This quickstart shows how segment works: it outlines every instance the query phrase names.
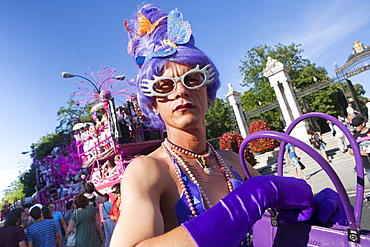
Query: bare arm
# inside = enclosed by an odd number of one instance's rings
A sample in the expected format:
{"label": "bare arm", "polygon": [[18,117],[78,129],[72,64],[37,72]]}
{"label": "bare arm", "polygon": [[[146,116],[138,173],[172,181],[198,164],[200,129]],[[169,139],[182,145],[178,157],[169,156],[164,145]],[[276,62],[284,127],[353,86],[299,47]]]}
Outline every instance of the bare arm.
{"label": "bare arm", "polygon": [[118,219],[118,217],[113,215],[110,215],[110,220],[116,222]]}
{"label": "bare arm", "polygon": [[33,247],[33,242],[27,242],[27,247]]}
{"label": "bare arm", "polygon": [[67,225],[63,217],[62,219],[61,217],[60,222],[61,223],[63,228],[66,233],[67,230]]}
{"label": "bare arm", "polygon": [[58,247],[62,247],[63,246],[62,243],[62,238],[60,233],[59,232],[59,231],[55,233],[55,237],[57,242]]}
{"label": "bare arm", "polygon": [[69,233],[72,232],[75,224],[75,221],[71,219],[69,222],[69,224],[67,228],[67,231],[65,231]]}
{"label": "bare arm", "polygon": [[288,150],[286,150],[285,153],[285,160],[286,158],[288,165],[290,162],[290,160],[288,154]]}
{"label": "bare arm", "polygon": [[98,212],[95,216],[95,223],[97,231],[98,231],[99,237],[103,236],[103,234],[101,226],[101,222],[99,217],[99,213]]}
{"label": "bare arm", "polygon": [[27,246],[25,240],[24,240],[20,242],[19,243],[19,247],[26,247]]}
{"label": "bare arm", "polygon": [[126,246],[196,246],[188,232],[181,226],[174,229],[165,234],[163,217],[160,207],[160,200],[162,195],[169,185],[169,178],[168,165],[161,165],[155,159],[148,157],[138,157],[128,167],[125,172],[121,184],[121,214],[115,228],[111,242],[111,247]]}
{"label": "bare arm", "polygon": [[[362,156],[369,156],[369,153],[366,152],[366,150],[361,150],[360,152]],[[352,155],[354,155],[354,153],[352,149],[350,147],[349,149],[349,153]]]}

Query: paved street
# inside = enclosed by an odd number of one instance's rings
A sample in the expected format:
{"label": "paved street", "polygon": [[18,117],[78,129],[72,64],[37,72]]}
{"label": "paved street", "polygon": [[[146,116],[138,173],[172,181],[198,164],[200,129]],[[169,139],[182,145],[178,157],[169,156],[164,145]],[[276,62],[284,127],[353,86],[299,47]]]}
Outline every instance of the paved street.
{"label": "paved street", "polygon": [[[354,157],[347,152],[343,154],[337,147],[337,142],[330,132],[323,135],[324,140],[327,144],[326,149],[328,155],[332,160],[332,166],[341,180],[346,190],[352,204],[354,203],[355,197],[356,181],[357,177],[353,169],[355,165]],[[335,190],[333,185],[329,178],[323,169],[310,157],[297,148],[296,151],[299,157],[301,157],[301,162],[307,167],[304,171],[305,175],[310,175],[310,179],[306,181],[311,185],[314,194],[325,188],[331,188]],[[364,229],[370,230],[370,201],[364,200],[363,207],[363,212],[361,222],[361,228]],[[260,170],[262,174],[276,174],[276,165],[263,166],[263,164],[259,164],[257,169]],[[294,169],[292,164],[284,164],[284,176],[295,176]],[[370,193],[370,185],[365,175],[365,195]]]}

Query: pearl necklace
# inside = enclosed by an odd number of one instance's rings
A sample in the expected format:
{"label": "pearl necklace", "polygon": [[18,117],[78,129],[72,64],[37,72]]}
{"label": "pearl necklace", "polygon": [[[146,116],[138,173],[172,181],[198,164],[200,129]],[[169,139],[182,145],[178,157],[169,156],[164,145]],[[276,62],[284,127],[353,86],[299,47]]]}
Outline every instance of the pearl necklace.
{"label": "pearl necklace", "polygon": [[[194,200],[190,195],[181,176],[181,172],[179,168],[176,164],[176,161],[184,169],[188,176],[192,181],[199,189],[202,195],[203,200],[205,204],[204,206],[210,209],[212,206],[204,190],[203,190],[188,166],[186,164],[182,157],[181,157],[166,141],[162,143],[162,146],[166,152],[170,159],[175,171],[175,173],[180,184],[183,192],[186,198],[191,212],[194,217],[198,215],[195,209],[194,204]],[[220,155],[216,152],[212,146],[207,142],[207,145],[212,152],[215,156],[218,164],[225,177],[227,184],[229,192],[232,192],[234,189],[232,184],[230,180],[231,177],[229,168],[227,166]]]}
{"label": "pearl necklace", "polygon": [[210,149],[207,144],[206,147],[208,148],[203,152],[199,154],[196,153],[181,147],[175,144],[166,138],[166,142],[172,149],[185,155],[189,158],[194,158],[198,161],[197,162],[199,165],[207,175],[211,175],[212,174],[212,170],[209,166],[206,158],[208,158],[210,154]]}

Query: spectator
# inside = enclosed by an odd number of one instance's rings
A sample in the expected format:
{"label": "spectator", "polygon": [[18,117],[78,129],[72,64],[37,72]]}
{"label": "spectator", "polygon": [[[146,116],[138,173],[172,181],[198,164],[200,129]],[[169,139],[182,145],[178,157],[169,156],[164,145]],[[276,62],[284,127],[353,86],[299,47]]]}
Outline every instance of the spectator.
{"label": "spectator", "polygon": [[114,158],[114,160],[115,166],[118,171],[118,174],[121,174],[119,175],[123,174],[124,170],[125,172],[126,166],[126,164],[125,166],[122,160],[121,155],[117,154]]}
{"label": "spectator", "polygon": [[114,222],[117,223],[118,219],[120,215],[121,194],[120,189],[120,183],[118,183],[112,186],[112,192],[115,198],[115,200],[113,203],[112,208],[109,214],[110,215],[110,219]]}
{"label": "spectator", "polygon": [[[56,211],[55,212],[55,207],[54,203],[50,202],[46,203],[45,206],[47,206],[51,212],[54,220],[56,221],[58,225],[62,226],[65,232],[67,231],[67,226],[62,214],[60,212]],[[60,229],[60,233],[62,234],[62,232]]]}
{"label": "spectator", "polygon": [[66,233],[66,237],[68,238],[70,231],[71,233],[76,224],[77,229],[76,236],[76,246],[80,247],[84,247],[99,246],[99,242],[103,244],[104,240],[101,227],[99,216],[96,212],[93,207],[89,206],[89,201],[84,194],[80,194],[75,197],[74,202],[77,208],[72,215],[71,219],[69,223],[68,229]]}
{"label": "spectator", "polygon": [[311,143],[314,148],[315,149],[320,153],[327,162],[332,163],[331,160],[329,160],[325,150],[325,146],[326,144],[323,140],[322,136],[320,132],[316,132],[313,130],[308,128],[307,133],[309,136],[310,143]]}
{"label": "spectator", "polygon": [[41,208],[44,219],[54,219],[54,218],[51,211],[48,206],[45,206],[45,205]]}
{"label": "spectator", "polygon": [[335,125],[329,121],[328,121],[330,129],[331,128],[333,136],[336,138],[338,145],[339,150],[343,153],[345,153],[347,150],[346,138],[342,130],[336,125]]}
{"label": "spectator", "polygon": [[31,223],[31,219],[29,209],[30,208],[26,207],[24,209],[24,216],[22,220],[22,224],[25,230],[27,230],[27,229]]}
{"label": "spectator", "polygon": [[106,173],[104,177],[107,178],[117,177],[115,176],[118,175],[118,171],[116,166],[111,160],[107,160],[103,166],[103,168],[107,168]]}
{"label": "spectator", "polygon": [[368,99],[364,102],[365,104],[365,105],[367,108],[367,113],[368,121],[370,121],[370,99]]}
{"label": "spectator", "polygon": [[[366,127],[366,123],[364,118],[362,117],[355,117],[352,121],[351,125],[355,128],[354,138],[356,141],[360,149],[360,152],[362,156],[363,163],[366,173],[367,177],[370,183],[370,129]],[[350,149],[349,152],[352,156],[354,154],[352,149]]]}
{"label": "spectator", "polygon": [[298,173],[300,173],[302,175],[303,179],[308,180],[310,176],[306,176],[303,172],[299,163],[299,159],[295,151],[295,146],[289,143],[285,146],[285,151],[286,159],[288,164],[290,163],[290,159],[293,162],[295,171],[295,177],[298,178]]}
{"label": "spectator", "polygon": [[64,216],[64,219],[67,226],[69,225],[69,222],[71,218],[72,214],[75,209],[75,203],[74,205],[73,201],[68,201],[66,204],[66,210],[67,210]]}
{"label": "spectator", "polygon": [[[94,184],[90,182],[87,182],[85,185],[85,191],[84,196],[88,199],[89,203],[89,205],[92,205],[95,210],[98,211],[98,207],[100,203],[104,203],[105,202],[105,198],[104,197],[100,192],[96,190]],[[94,193],[94,191],[97,195],[96,197],[93,193]]]}
{"label": "spectator", "polygon": [[54,220],[50,219],[44,219],[41,209],[37,205],[31,209],[30,214],[35,221],[28,229],[27,234],[27,239],[26,241],[29,247],[36,246],[41,246],[45,247],[54,246],[62,247],[62,241],[60,233],[60,227]]}
{"label": "spectator", "polygon": [[19,208],[18,208],[11,210],[7,217],[3,227],[1,228],[0,229],[0,246],[9,247],[26,247],[26,236],[24,230],[25,229],[21,226],[24,215],[23,209]]}
{"label": "spectator", "polygon": [[98,127],[100,133],[99,138],[99,143],[100,141],[103,148],[104,152],[105,151],[111,148],[109,137],[110,136],[109,129],[108,124],[109,126],[109,122],[107,113],[105,109],[100,109],[101,117],[100,125],[96,127]]}
{"label": "spectator", "polygon": [[353,104],[351,103],[349,103],[347,109],[346,107],[347,114],[347,118],[351,124],[353,117],[354,119],[356,115],[354,114],[356,113],[360,114],[360,112],[355,110],[354,111]]}
{"label": "spectator", "polygon": [[105,241],[105,247],[109,247],[111,238],[115,227],[115,223],[111,220],[110,219],[109,213],[110,213],[112,207],[112,203],[109,200],[109,196],[108,194],[104,194],[105,201],[102,207],[102,213],[104,221],[104,225]]}
{"label": "spectator", "polygon": [[121,138],[119,138],[119,143],[121,144],[126,143],[130,143],[131,141],[129,130],[125,120],[125,115],[123,107],[118,107],[116,112],[117,116],[117,121],[118,121],[121,133]]}

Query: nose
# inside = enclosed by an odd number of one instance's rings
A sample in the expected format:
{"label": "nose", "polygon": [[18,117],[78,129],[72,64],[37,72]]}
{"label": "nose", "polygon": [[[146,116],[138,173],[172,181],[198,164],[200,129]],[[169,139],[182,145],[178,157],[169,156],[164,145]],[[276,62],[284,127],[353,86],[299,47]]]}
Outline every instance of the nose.
{"label": "nose", "polygon": [[174,90],[175,96],[176,98],[185,97],[187,97],[189,95],[189,91],[188,91],[189,89],[184,86],[181,81],[182,80],[178,80],[175,85],[176,85],[175,92]]}

